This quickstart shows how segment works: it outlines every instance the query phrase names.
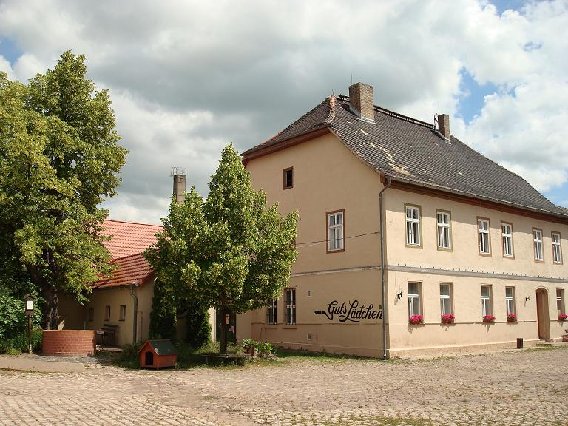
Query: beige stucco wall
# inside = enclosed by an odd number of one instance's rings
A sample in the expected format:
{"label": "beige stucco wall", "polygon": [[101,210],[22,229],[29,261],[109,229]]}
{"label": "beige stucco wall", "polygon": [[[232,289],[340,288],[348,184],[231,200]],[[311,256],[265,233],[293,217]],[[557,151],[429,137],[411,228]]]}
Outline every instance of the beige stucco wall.
{"label": "beige stucco wall", "polygon": [[[563,324],[559,322],[556,307],[556,288],[567,289],[568,268],[566,264],[552,264],[551,231],[560,232],[562,236],[562,246],[564,256],[568,227],[564,225],[420,194],[390,189],[385,194],[387,253],[389,267],[388,278],[390,333],[390,346],[393,353],[401,350],[445,346],[513,342],[519,337],[526,339],[538,339],[536,289],[547,289],[550,321],[550,337],[558,339],[563,333]],[[421,227],[422,243],[420,248],[406,246],[405,233],[405,204],[419,205],[422,214]],[[422,308],[425,322],[423,326],[408,326],[408,282],[421,282]],[[452,251],[437,250],[436,233],[436,209],[451,211]],[[448,326],[440,324],[440,310],[439,287],[440,283],[453,283],[453,307],[457,324]],[[477,217],[490,218],[491,256],[483,256],[478,253]],[[494,325],[484,325],[481,320],[481,285],[492,285],[493,303],[493,314],[497,317]],[[514,259],[502,257],[500,222],[512,223],[513,227]],[[518,318],[518,323],[506,323],[505,286],[515,287],[515,301]],[[534,262],[532,232],[533,227],[543,230],[544,262]],[[395,295],[401,291],[403,295],[400,301]]]}
{"label": "beige stucco wall", "polygon": [[[300,214],[297,239],[298,259],[294,266],[289,286],[296,288],[297,325],[285,326],[283,297],[278,300],[278,325],[266,325],[266,310],[262,309],[239,316],[237,326],[237,339],[248,337],[272,342],[283,346],[322,351],[378,356],[382,349],[381,321],[377,319],[340,322],[337,315],[330,319],[313,311],[322,310],[327,311],[329,303],[337,300],[339,305],[357,300],[360,305],[371,306],[377,311],[381,302],[380,285],[380,263],[378,195],[382,187],[379,176],[350,152],[335,136],[327,135],[273,154],[252,160],[247,165],[254,187],[265,190],[269,204],[278,202],[281,213],[298,210]],[[344,208],[345,237],[345,252],[326,253],[327,224],[326,213]],[[294,188],[283,190],[283,169],[294,167]]]}
{"label": "beige stucco wall", "polygon": [[[87,312],[90,307],[94,307],[94,316],[93,321],[87,322],[87,329],[101,329],[105,324],[118,325],[116,343],[120,346],[133,343],[134,300],[127,285],[123,287],[116,287],[94,290],[89,303],[87,305]],[[135,289],[138,298],[137,341],[143,341],[147,339],[149,335],[150,314],[152,306],[153,286],[153,279]],[[119,320],[120,305],[126,305],[126,315],[123,321]],[[105,321],[104,315],[106,305],[110,306],[111,314],[110,319]]]}

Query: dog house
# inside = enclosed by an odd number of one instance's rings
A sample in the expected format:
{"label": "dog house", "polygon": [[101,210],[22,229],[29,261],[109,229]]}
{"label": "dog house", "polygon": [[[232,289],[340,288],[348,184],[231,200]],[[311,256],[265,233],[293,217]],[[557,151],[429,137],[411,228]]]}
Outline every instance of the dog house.
{"label": "dog house", "polygon": [[175,366],[177,359],[177,352],[175,347],[170,340],[166,339],[147,340],[138,352],[140,368],[152,368],[156,369]]}

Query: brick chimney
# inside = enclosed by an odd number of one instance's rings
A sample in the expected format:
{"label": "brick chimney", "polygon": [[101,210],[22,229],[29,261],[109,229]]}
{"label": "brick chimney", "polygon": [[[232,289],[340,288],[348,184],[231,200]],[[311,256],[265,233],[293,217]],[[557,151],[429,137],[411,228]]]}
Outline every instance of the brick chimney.
{"label": "brick chimney", "polygon": [[374,123],[373,88],[372,86],[360,82],[354,84],[349,87],[349,98],[352,109],[355,111],[362,120]]}
{"label": "brick chimney", "polygon": [[445,139],[450,139],[450,126],[449,115],[447,114],[439,114],[438,117],[438,123],[439,131]]}
{"label": "brick chimney", "polygon": [[185,199],[186,185],[186,176],[183,170],[176,168],[172,168],[173,184],[173,195],[175,198],[177,203],[183,203]]}

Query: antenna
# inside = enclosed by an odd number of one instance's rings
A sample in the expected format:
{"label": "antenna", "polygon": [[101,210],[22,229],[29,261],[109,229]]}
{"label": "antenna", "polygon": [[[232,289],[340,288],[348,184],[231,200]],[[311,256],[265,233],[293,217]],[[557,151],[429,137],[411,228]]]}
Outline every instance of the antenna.
{"label": "antenna", "polygon": [[436,125],[438,124],[438,115],[437,113],[435,114],[434,115],[433,129],[436,129]]}
{"label": "antenna", "polygon": [[185,175],[186,173],[185,169],[181,167],[177,166],[172,166],[170,176],[172,176]]}

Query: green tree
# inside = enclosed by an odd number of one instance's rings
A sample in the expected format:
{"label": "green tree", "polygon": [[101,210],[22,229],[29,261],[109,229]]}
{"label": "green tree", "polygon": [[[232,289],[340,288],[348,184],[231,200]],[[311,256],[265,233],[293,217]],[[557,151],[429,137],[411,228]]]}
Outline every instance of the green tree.
{"label": "green tree", "polygon": [[[265,194],[252,188],[249,175],[236,151],[229,145],[223,150],[220,164],[209,185],[210,193],[205,201],[193,188],[187,194],[183,203],[172,202],[168,218],[163,219],[164,229],[158,237],[157,244],[147,252],[147,257],[167,291],[173,298],[186,298],[196,301],[200,306],[217,308],[222,318],[231,313],[238,314],[265,306],[268,301],[277,297],[288,281],[291,267],[296,258],[295,241],[298,215],[294,212],[283,217],[279,214],[277,204],[267,208]],[[227,328],[222,320],[220,342],[221,352],[225,354],[227,346]]]}
{"label": "green tree", "polygon": [[110,271],[109,256],[99,235],[102,223],[108,212],[98,207],[103,198],[113,196],[119,181],[118,173],[125,160],[126,150],[118,145],[119,137],[115,129],[115,121],[107,91],[95,91],[93,83],[86,78],[85,58],[66,51],[53,69],[38,75],[26,85],[8,80],[5,74],[0,74],[0,234],[0,262],[7,261],[13,267],[0,269],[0,273],[8,275],[25,273],[44,298],[43,319],[45,328],[56,328],[58,321],[58,299],[61,292],[72,294],[81,302],[90,289],[88,285]]}

